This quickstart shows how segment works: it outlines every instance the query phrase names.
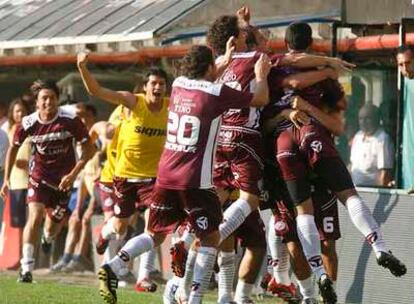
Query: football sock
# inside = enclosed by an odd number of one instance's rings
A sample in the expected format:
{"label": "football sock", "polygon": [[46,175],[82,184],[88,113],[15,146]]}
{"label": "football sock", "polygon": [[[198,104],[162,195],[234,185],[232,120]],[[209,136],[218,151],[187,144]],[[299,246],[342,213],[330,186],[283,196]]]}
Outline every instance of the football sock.
{"label": "football sock", "polygon": [[300,240],[304,253],[313,272],[314,272],[318,279],[323,275],[326,274],[321,256],[321,250],[319,234],[315,223],[313,215],[305,214],[299,214],[296,218],[298,236]]}
{"label": "football sock", "polygon": [[348,210],[349,215],[355,227],[363,234],[367,241],[372,247],[377,257],[380,252],[387,252],[384,240],[380,229],[377,223],[369,209],[361,199],[359,196],[355,195],[348,198],[346,202],[346,206]]}
{"label": "football sock", "polygon": [[32,272],[34,268],[34,261],[35,261],[33,257],[34,253],[34,245],[29,243],[24,243],[22,247],[22,258],[20,261],[23,275],[24,274],[28,272]]}
{"label": "football sock", "polygon": [[217,249],[212,247],[207,247],[201,246],[198,251],[198,252],[194,269],[194,276],[190,296],[187,304],[198,304],[202,303],[203,294],[208,287],[212,274],[215,261],[216,261]]}
{"label": "football sock", "polygon": [[239,279],[237,285],[235,295],[235,300],[238,304],[240,303],[241,304],[245,301],[249,300],[251,294],[254,287],[254,284],[250,284],[243,281]]}
{"label": "football sock", "polygon": [[281,237],[276,234],[275,227],[275,219],[272,215],[269,221],[268,244],[272,259],[272,272],[276,282],[288,286],[292,283],[290,278],[289,271],[289,253],[286,245],[283,241]]}
{"label": "football sock", "polygon": [[220,224],[219,228],[220,238],[220,242],[226,239],[244,222],[247,217],[252,211],[250,206],[247,201],[240,198],[231,204],[229,208],[227,208],[223,214],[223,220],[222,224]]}
{"label": "football sock", "polygon": [[219,268],[218,281],[218,303],[224,303],[231,302],[232,299],[233,283],[235,272],[235,252],[233,251],[229,252],[225,252],[221,251],[218,255],[218,264]]}
{"label": "football sock", "polygon": [[150,250],[154,248],[154,243],[152,237],[145,233],[143,233],[131,239],[123,246],[116,256],[107,263],[111,268],[113,272],[117,275],[124,275],[128,271],[127,267],[129,262],[139,255]]}
{"label": "football sock", "polygon": [[194,241],[196,237],[195,238],[195,234],[190,232],[189,229],[191,228],[187,227],[180,239],[180,240],[184,242],[184,248],[188,250]]}
{"label": "football sock", "polygon": [[185,269],[184,277],[180,280],[179,286],[180,290],[180,294],[184,296],[187,300],[188,299],[190,292],[193,279],[194,272],[194,268],[196,261],[197,255],[197,251],[192,249],[190,249],[188,253]]}
{"label": "football sock", "polygon": [[303,299],[314,298],[315,296],[315,287],[313,283],[312,276],[310,276],[310,277],[304,280],[299,280],[297,281],[299,286],[300,292],[303,297]]}
{"label": "football sock", "polygon": [[101,235],[103,239],[108,240],[109,240],[115,237],[116,233],[114,226],[114,223],[115,217],[113,216],[105,223],[101,230]]}
{"label": "football sock", "polygon": [[155,269],[154,265],[155,263],[156,253],[155,248],[151,250],[146,252],[140,255],[139,272],[138,270],[137,282],[139,282],[144,279],[148,279],[150,275],[151,272]]}

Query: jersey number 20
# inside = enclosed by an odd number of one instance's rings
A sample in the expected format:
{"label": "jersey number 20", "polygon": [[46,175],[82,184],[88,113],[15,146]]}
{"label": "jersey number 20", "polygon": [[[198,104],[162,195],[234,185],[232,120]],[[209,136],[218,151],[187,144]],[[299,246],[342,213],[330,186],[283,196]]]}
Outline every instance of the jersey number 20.
{"label": "jersey number 20", "polygon": [[171,143],[177,143],[181,145],[190,146],[194,146],[197,142],[199,137],[200,127],[201,123],[198,117],[189,115],[184,115],[179,117],[177,113],[169,112],[168,121],[168,128],[167,141]]}

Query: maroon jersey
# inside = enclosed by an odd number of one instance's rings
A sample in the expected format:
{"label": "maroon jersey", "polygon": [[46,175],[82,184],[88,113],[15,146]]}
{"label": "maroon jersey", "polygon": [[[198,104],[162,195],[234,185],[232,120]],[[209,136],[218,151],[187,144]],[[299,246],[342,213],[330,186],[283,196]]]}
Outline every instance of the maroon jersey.
{"label": "maroon jersey", "polygon": [[[220,83],[224,83],[233,88],[240,91],[253,93],[255,89],[255,78],[254,67],[256,62],[262,53],[254,51],[255,52],[234,53],[231,62],[218,81]],[[260,117],[260,108],[248,107],[241,108],[238,106],[227,111],[223,114],[222,125],[244,127],[258,129]]]}
{"label": "maroon jersey", "polygon": [[38,112],[36,112],[23,118],[22,123],[17,129],[14,135],[13,146],[20,146],[28,136],[33,147],[33,151],[29,171],[30,177],[39,182],[44,182],[55,187],[59,185],[61,178],[72,170],[76,162],[75,141],[83,143],[88,140],[88,133],[86,128],[79,118],[72,114],[60,108],[55,118],[48,122],[41,122]]}
{"label": "maroon jersey", "polygon": [[230,108],[241,108],[249,106],[253,94],[240,92],[222,84],[215,84],[207,81],[193,80],[183,77],[179,77],[174,82],[170,100],[167,135],[166,142],[159,166],[157,180],[158,185],[163,188],[181,190],[194,188],[207,189],[213,187],[212,180],[212,172],[216,147],[216,140],[222,113]]}

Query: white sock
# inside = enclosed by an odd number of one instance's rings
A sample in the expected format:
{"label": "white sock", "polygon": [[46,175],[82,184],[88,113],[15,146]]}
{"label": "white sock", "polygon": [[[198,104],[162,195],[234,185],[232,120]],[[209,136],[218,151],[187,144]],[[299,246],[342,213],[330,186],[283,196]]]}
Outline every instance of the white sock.
{"label": "white sock", "polygon": [[252,211],[250,206],[247,201],[240,198],[230,205],[223,214],[223,222],[219,225],[220,238],[220,242],[226,239],[244,222],[247,217]]}
{"label": "white sock", "polygon": [[233,282],[235,273],[235,252],[233,251],[229,252],[225,252],[221,251],[218,255],[218,262],[219,270],[218,279],[218,303],[227,303],[232,301]]}
{"label": "white sock", "polygon": [[237,284],[235,296],[235,301],[239,304],[239,303],[242,304],[244,300],[245,301],[250,299],[250,296],[254,287],[254,284],[250,284],[243,281],[239,279]]}
{"label": "white sock", "polygon": [[181,295],[186,299],[188,299],[191,291],[191,286],[193,279],[194,272],[194,268],[196,261],[197,255],[197,251],[192,249],[190,249],[188,253],[185,269],[185,273],[183,278],[181,279],[179,284],[180,294]]}
{"label": "white sock", "polygon": [[323,275],[326,274],[321,256],[321,249],[320,242],[319,233],[316,226],[313,215],[305,214],[301,214],[296,217],[297,231],[304,253],[313,272],[314,272],[318,279]]}
{"label": "white sock", "polygon": [[281,237],[277,235],[275,230],[274,223],[275,219],[272,215],[269,221],[268,244],[272,259],[273,275],[277,283],[289,286],[292,284],[289,273],[290,259],[289,253],[286,245],[283,241]]}
{"label": "white sock", "polygon": [[106,263],[114,257],[115,257],[121,246],[122,240],[112,239],[111,239],[108,244],[108,246],[104,253],[103,259],[103,263],[101,264],[105,264]]}
{"label": "white sock", "polygon": [[184,242],[184,247],[188,250],[194,241],[196,237],[195,238],[195,234],[189,231],[190,228],[187,228],[184,232],[180,239],[180,240]]}
{"label": "white sock", "polygon": [[367,241],[372,247],[377,257],[381,251],[386,253],[387,251],[384,240],[380,229],[377,223],[369,209],[361,199],[359,196],[355,195],[348,198],[346,202],[346,206],[351,220],[356,228],[363,234]]}
{"label": "white sock", "polygon": [[155,268],[155,263],[156,253],[155,248],[151,250],[146,252],[140,255],[139,272],[138,270],[137,282],[139,282],[144,279],[148,279],[150,275],[150,274]]}
{"label": "white sock", "polygon": [[34,268],[34,263],[35,261],[33,257],[34,253],[34,245],[29,243],[24,243],[22,247],[22,259],[20,260],[22,271],[23,275],[24,274],[28,272],[32,272]]}
{"label": "white sock", "polygon": [[174,276],[169,280],[167,282],[164,290],[163,297],[163,304],[177,304],[176,300],[175,299],[175,294],[178,288],[179,283],[181,279],[182,278],[176,277],[178,276]]}
{"label": "white sock", "polygon": [[196,261],[194,269],[194,277],[192,285],[192,288],[188,302],[188,304],[198,304],[202,303],[203,294],[208,287],[213,270],[214,264],[216,260],[217,249],[212,247],[207,247],[201,246],[198,250]]}
{"label": "white sock", "polygon": [[46,228],[44,225],[43,234],[44,238],[46,241],[46,242],[50,244],[53,241],[55,236],[52,236],[49,231],[48,231],[44,228]]}
{"label": "white sock", "polygon": [[121,249],[116,256],[107,263],[111,268],[113,272],[117,275],[123,275],[126,269],[129,262],[139,255],[150,250],[154,248],[154,243],[152,237],[145,233],[143,233],[129,240]]}
{"label": "white sock", "polygon": [[304,280],[297,280],[299,287],[301,295],[302,293],[303,299],[314,298],[315,298],[315,288],[313,283],[312,276],[310,276],[310,277]]}
{"label": "white sock", "polygon": [[105,223],[101,230],[101,235],[103,239],[107,240],[115,238],[116,232],[114,227],[114,223],[115,217],[113,216]]}

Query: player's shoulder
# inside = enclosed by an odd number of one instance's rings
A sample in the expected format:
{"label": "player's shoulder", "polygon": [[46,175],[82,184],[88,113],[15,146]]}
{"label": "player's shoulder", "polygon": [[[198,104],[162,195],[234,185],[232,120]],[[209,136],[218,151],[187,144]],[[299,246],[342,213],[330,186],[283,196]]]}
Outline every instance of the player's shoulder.
{"label": "player's shoulder", "polygon": [[37,111],[35,112],[24,117],[23,116],[22,122],[22,126],[24,130],[28,130],[29,128],[33,127],[38,120],[38,113]]}
{"label": "player's shoulder", "polygon": [[202,80],[190,79],[186,77],[182,76],[181,76],[177,78],[176,78],[173,83],[173,88],[178,88],[190,90],[195,90],[206,93],[212,95],[219,96],[222,88],[223,84],[218,83],[214,83],[206,80]]}

